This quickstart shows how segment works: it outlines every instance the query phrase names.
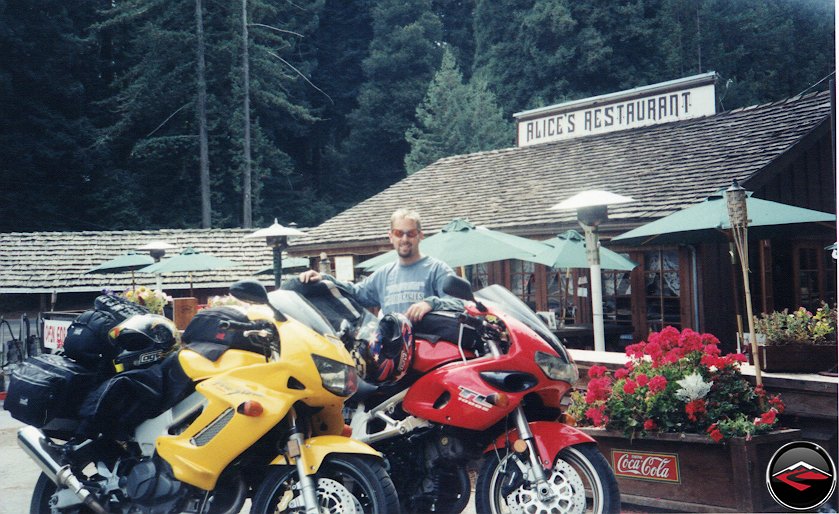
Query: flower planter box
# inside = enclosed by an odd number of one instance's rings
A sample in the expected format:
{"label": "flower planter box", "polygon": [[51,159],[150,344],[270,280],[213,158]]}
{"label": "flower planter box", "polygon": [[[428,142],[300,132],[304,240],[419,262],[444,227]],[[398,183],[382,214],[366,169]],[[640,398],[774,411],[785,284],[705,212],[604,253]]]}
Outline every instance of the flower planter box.
{"label": "flower planter box", "polygon": [[771,498],[765,484],[766,467],[774,452],[785,443],[801,438],[797,429],[780,430],[755,437],[748,441],[744,438],[735,438],[725,443],[715,443],[708,436],[696,434],[655,434],[630,440],[618,432],[594,428],[581,429],[596,439],[600,450],[608,460],[617,477],[622,502],[672,511],[699,512],[762,512],[777,509],[778,505]]}
{"label": "flower planter box", "polygon": [[[780,345],[758,345],[758,353],[761,370],[769,372],[791,372],[812,373],[829,370],[837,366],[837,345],[816,345],[791,343]],[[749,350],[749,360],[752,365],[754,360]]]}

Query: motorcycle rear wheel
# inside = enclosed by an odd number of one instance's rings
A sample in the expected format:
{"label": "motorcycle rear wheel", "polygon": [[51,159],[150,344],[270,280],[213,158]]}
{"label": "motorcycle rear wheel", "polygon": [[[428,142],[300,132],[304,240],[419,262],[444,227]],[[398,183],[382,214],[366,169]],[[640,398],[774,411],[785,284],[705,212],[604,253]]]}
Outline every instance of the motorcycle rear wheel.
{"label": "motorcycle rear wheel", "polygon": [[547,480],[554,497],[548,502],[541,501],[536,492],[525,480],[531,461],[512,452],[499,458],[494,452],[485,456],[477,481],[475,492],[476,512],[483,514],[517,514],[525,512],[536,514],[553,513],[573,514],[592,513],[599,514],[620,512],[620,495],[616,479],[606,460],[593,443],[567,447],[558,453],[551,469],[546,470]]}
{"label": "motorcycle rear wheel", "polygon": [[[340,502],[346,492],[350,494],[357,513],[374,514],[383,514],[398,513],[400,509],[397,494],[390,478],[380,462],[353,455],[332,455],[321,466],[315,478],[318,482],[318,500],[321,511],[337,514],[345,513],[344,504]],[[291,489],[297,482],[297,471],[293,466],[275,467],[268,473],[254,496],[250,514],[274,514],[278,512],[303,512],[303,510],[280,510],[282,501],[288,499],[288,493],[295,496],[300,494],[299,489]]]}

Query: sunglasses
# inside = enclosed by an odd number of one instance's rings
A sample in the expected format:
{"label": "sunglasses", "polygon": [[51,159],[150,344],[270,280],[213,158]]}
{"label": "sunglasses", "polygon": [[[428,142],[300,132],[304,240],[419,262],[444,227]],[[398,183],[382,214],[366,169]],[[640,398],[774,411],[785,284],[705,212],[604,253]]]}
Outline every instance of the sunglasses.
{"label": "sunglasses", "polygon": [[399,238],[406,236],[410,239],[417,237],[419,231],[414,229],[406,231],[396,229],[392,229],[391,232],[394,237]]}

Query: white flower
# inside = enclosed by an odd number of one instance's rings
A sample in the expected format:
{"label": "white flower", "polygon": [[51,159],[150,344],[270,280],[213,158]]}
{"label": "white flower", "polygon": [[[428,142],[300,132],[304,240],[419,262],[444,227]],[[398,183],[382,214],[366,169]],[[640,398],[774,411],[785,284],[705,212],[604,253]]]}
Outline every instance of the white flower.
{"label": "white flower", "polygon": [[676,382],[682,387],[674,393],[678,399],[688,402],[703,398],[707,395],[711,388],[711,383],[703,380],[700,374],[694,373]]}

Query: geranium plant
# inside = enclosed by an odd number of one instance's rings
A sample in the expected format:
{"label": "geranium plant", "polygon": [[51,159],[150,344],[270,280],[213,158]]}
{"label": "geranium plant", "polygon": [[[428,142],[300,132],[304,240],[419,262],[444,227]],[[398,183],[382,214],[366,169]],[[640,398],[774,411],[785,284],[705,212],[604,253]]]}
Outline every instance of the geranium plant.
{"label": "geranium plant", "polygon": [[755,332],[765,335],[765,341],[761,344],[770,345],[797,344],[836,344],[837,312],[836,306],[832,308],[823,301],[821,307],[814,313],[802,307],[791,313],[787,310],[765,313],[755,317]]}
{"label": "geranium plant", "polygon": [[163,307],[172,301],[172,297],[166,295],[163,291],[150,289],[144,286],[140,286],[135,289],[125,291],[121,295],[132,302],[145,306],[151,313],[158,314],[163,314]]}
{"label": "geranium plant", "polygon": [[777,414],[783,412],[784,406],[779,396],[768,396],[762,388],[755,388],[741,375],[739,365],[747,359],[741,354],[721,355],[718,339],[710,334],[701,334],[689,329],[680,331],[670,326],[659,332],[650,334],[647,341],[631,345],[625,350],[629,361],[622,367],[611,373],[605,366],[593,365],[588,372],[590,380],[586,392],[573,391],[568,411],[581,426],[593,426],[622,431],[628,437],[656,432],[674,432],[705,433],[718,442],[728,438],[770,432],[777,423]]}

